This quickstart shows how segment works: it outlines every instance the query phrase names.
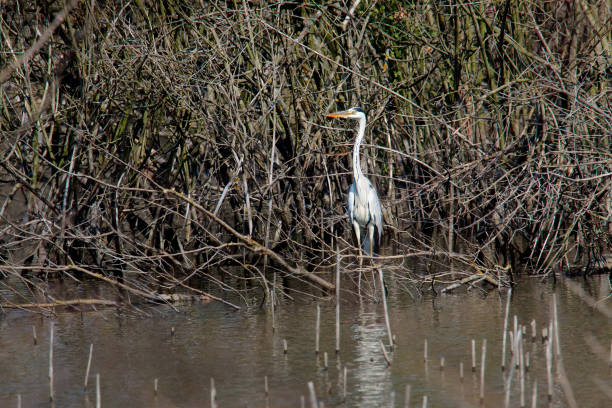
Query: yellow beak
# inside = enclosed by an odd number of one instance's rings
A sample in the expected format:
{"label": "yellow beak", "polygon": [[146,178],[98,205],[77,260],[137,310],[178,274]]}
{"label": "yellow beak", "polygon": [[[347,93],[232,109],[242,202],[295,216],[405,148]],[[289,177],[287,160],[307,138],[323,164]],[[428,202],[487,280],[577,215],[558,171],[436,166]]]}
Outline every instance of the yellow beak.
{"label": "yellow beak", "polygon": [[327,115],[327,117],[336,118],[340,117],[344,117],[348,116],[354,112],[350,109],[348,110],[340,111],[333,113]]}

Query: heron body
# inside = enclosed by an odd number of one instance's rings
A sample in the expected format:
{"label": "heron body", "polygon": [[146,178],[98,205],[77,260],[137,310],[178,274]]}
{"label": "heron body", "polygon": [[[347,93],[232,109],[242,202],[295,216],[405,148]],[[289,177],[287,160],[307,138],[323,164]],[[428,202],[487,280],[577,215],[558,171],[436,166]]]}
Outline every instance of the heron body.
{"label": "heron body", "polygon": [[354,119],[359,120],[359,125],[357,135],[353,149],[352,157],[353,173],[353,183],[350,187],[348,195],[348,205],[347,209],[349,222],[355,233],[357,240],[358,247],[368,255],[373,256],[374,251],[380,244],[382,236],[383,219],[380,201],[375,188],[368,178],[363,173],[360,163],[360,147],[365,133],[366,121],[365,113],[359,107],[355,107],[347,110],[329,114],[328,117],[334,117]]}
{"label": "heron body", "polygon": [[349,189],[348,202],[348,213],[349,221],[357,237],[358,243],[366,254],[373,255],[374,250],[379,247],[382,235],[382,214],[376,191],[370,181],[364,177],[364,192],[359,192],[359,184],[353,183]]}

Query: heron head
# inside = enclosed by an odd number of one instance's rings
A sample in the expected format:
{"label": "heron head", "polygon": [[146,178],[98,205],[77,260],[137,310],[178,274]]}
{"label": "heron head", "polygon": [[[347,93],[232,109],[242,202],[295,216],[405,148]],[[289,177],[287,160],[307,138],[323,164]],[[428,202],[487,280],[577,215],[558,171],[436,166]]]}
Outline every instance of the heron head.
{"label": "heron head", "polygon": [[340,111],[326,115],[328,116],[326,117],[341,118],[358,119],[365,118],[365,114],[361,108],[357,107],[353,107],[346,110]]}

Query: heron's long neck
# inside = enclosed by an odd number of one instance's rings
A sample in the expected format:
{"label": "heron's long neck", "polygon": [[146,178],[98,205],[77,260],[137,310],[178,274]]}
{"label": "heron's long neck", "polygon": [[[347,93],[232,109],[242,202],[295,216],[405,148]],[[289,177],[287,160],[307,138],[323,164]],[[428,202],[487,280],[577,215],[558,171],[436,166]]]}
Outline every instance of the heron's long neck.
{"label": "heron's long neck", "polygon": [[353,150],[352,161],[353,159],[353,175],[355,184],[358,185],[360,184],[356,182],[361,178],[364,177],[361,167],[360,162],[360,146],[365,133],[366,119],[364,118],[359,119],[359,124],[358,131]]}

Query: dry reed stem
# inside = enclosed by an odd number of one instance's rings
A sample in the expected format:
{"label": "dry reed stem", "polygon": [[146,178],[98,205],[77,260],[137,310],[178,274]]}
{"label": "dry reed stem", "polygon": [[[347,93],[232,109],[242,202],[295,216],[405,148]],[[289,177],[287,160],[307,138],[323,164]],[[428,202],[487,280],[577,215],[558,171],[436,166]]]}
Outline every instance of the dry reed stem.
{"label": "dry reed stem", "polygon": [[101,390],[100,379],[100,375],[98,372],[96,375],[96,408],[101,408],[102,404],[101,403]]}
{"label": "dry reed stem", "polygon": [[483,338],[481,357],[481,361],[480,390],[480,394],[479,394],[481,403],[483,400],[484,402],[484,390],[485,376],[486,350],[487,340]]}
{"label": "dry reed stem", "polygon": [[411,389],[411,385],[409,384],[408,383],[405,387],[404,406],[404,408],[409,408],[410,403]]}
{"label": "dry reed stem", "polygon": [[385,323],[390,348],[393,350],[394,345],[392,332],[391,330],[390,321],[387,303],[386,295],[386,291],[384,282],[382,269],[378,268],[378,274],[379,280],[382,299]]}
{"label": "dry reed stem", "polygon": [[49,350],[49,368],[48,372],[49,386],[49,390],[50,400],[52,403],[55,399],[54,380],[53,357],[54,330],[54,324],[52,321],[50,327]]}
{"label": "dry reed stem", "polygon": [[86,390],[88,382],[91,365],[93,350],[93,344],[94,343],[90,344],[89,354],[88,361],[86,367],[85,375],[84,380],[84,390]]}
{"label": "dry reed stem", "polygon": [[336,348],[335,346],[336,353],[340,353],[340,268],[341,270],[340,261],[340,255],[339,250],[340,249],[336,248],[336,277],[335,281],[336,301],[336,305],[335,309],[336,313],[336,328],[335,332],[336,336]]}
{"label": "dry reed stem", "polygon": [[210,407],[212,408],[216,408],[217,406],[217,400],[216,393],[217,395],[214,378],[211,377],[210,382]]}
{"label": "dry reed stem", "polygon": [[382,338],[379,342],[383,356],[387,364],[387,368],[391,366],[391,360],[387,352],[384,344],[382,340]]}
{"label": "dry reed stem", "polygon": [[315,390],[314,383],[310,380],[307,384],[309,391],[311,406],[311,408],[318,408],[319,405]]}
{"label": "dry reed stem", "polygon": [[505,370],[506,352],[506,348],[507,332],[509,313],[511,296],[512,294],[512,288],[510,288],[507,293],[506,305],[505,310],[504,324],[502,336],[503,340],[502,341],[502,360],[501,367],[502,371]]}

